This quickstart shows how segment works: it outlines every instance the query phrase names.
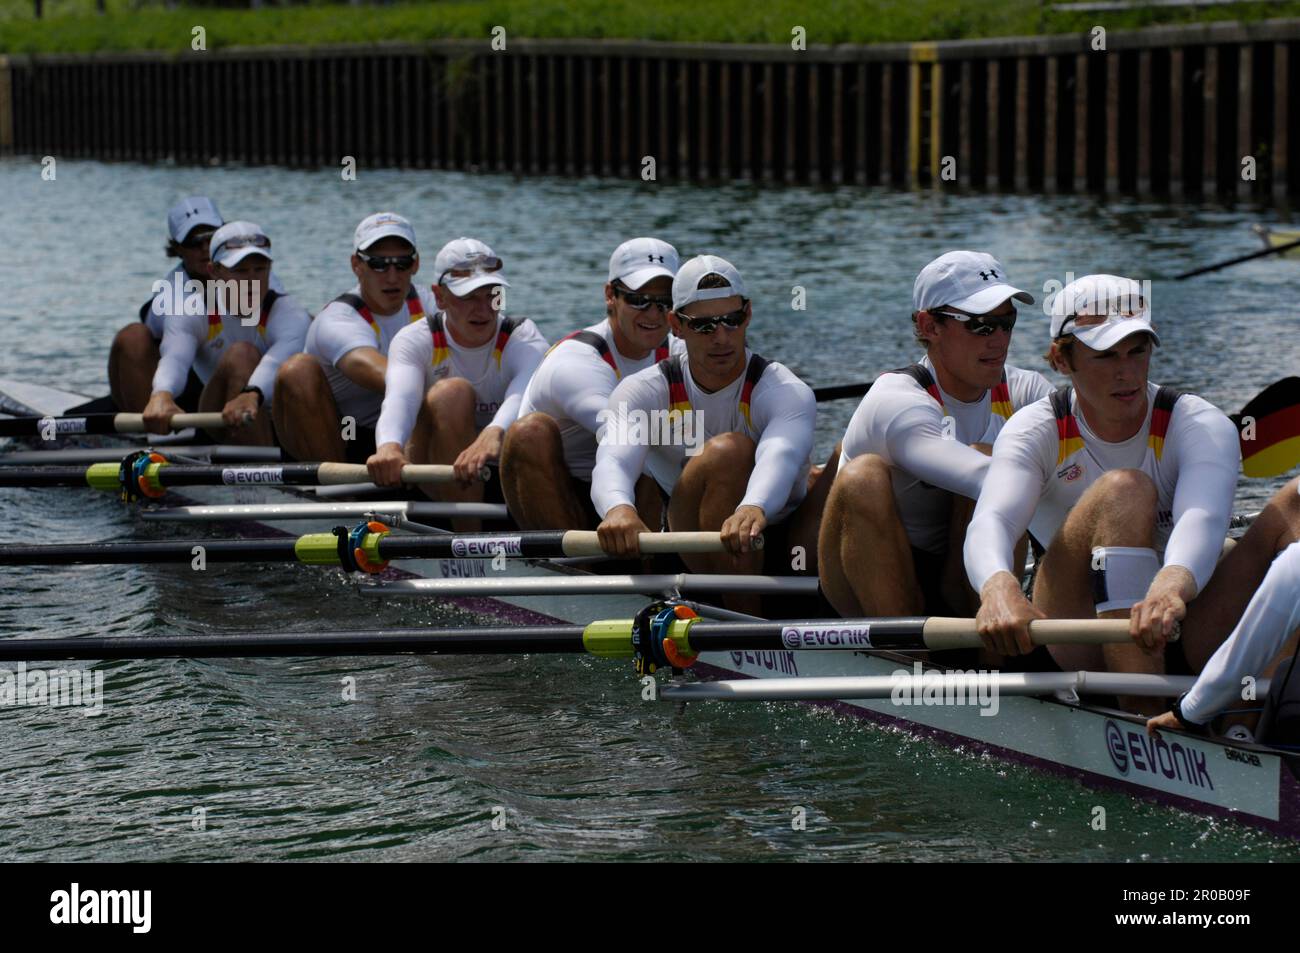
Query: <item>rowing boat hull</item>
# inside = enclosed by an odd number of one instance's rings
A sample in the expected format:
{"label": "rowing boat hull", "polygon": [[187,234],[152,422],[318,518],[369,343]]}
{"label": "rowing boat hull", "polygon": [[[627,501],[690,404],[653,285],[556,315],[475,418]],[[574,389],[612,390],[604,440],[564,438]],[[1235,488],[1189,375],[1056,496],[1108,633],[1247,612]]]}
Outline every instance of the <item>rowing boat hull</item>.
{"label": "rowing boat hull", "polygon": [[[843,713],[922,734],[958,748],[975,746],[998,757],[1103,788],[1115,788],[1144,799],[1236,820],[1279,834],[1300,838],[1300,785],[1285,757],[1259,746],[1230,745],[1170,732],[1158,743],[1147,738],[1139,720],[1123,713],[1049,699],[1002,697],[996,715],[982,715],[975,705],[896,704],[892,701],[851,700],[829,703]],[[750,678],[887,675],[910,664],[903,657],[841,652],[781,651],[706,653],[694,670],[703,677],[745,677]],[[644,596],[556,594],[479,597],[457,596],[446,600],[460,607],[513,624],[586,623],[599,618],[629,618],[646,603]],[[405,559],[381,578],[426,578],[430,579],[546,577],[582,571],[539,560],[508,560],[498,574],[489,560],[469,559]],[[313,495],[295,488],[258,485],[231,487],[193,486],[167,497],[170,503],[260,505],[313,500]],[[327,532],[339,521],[268,519],[244,524],[253,535]],[[35,413],[58,413],[57,404],[30,408]]]}
{"label": "rowing boat hull", "polygon": [[[986,715],[975,705],[925,703],[904,697],[894,700],[848,700],[831,703],[835,710],[881,724],[918,732],[955,746],[975,745],[995,756],[1081,781],[1093,787],[1120,789],[1132,795],[1192,811],[1232,818],[1281,835],[1300,838],[1300,784],[1284,756],[1259,746],[1237,746],[1166,731],[1158,742],[1147,737],[1142,720],[1121,712],[1028,697],[1000,697],[996,714]],[[899,670],[911,672],[911,663],[904,658],[811,651],[705,653],[699,663],[708,677],[788,678],[799,677],[887,676]]]}

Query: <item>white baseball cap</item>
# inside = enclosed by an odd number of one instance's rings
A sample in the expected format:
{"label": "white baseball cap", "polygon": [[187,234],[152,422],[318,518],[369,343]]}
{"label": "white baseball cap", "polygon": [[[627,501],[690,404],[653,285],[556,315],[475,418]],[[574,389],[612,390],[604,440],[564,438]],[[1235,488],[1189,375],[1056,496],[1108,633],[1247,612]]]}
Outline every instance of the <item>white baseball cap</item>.
{"label": "white baseball cap", "polygon": [[[683,307],[698,301],[721,299],[737,295],[745,299],[749,297],[741,275],[733,265],[724,259],[711,255],[701,255],[690,259],[681,265],[674,278],[672,289],[673,309],[679,312]],[[727,287],[709,288],[699,288],[700,281],[710,274],[717,274],[728,282]]]}
{"label": "white baseball cap", "polygon": [[1034,304],[1034,298],[1028,293],[1007,283],[1005,266],[988,253],[958,250],[939,256],[924,267],[915,280],[913,292],[913,312],[928,311],[945,306],[977,315],[987,313],[1012,298],[1027,304]]}
{"label": "white baseball cap", "polygon": [[355,230],[353,248],[354,252],[365,250],[384,237],[399,237],[408,242],[414,251],[416,247],[415,232],[409,220],[393,212],[379,212],[368,216],[359,223]]}
{"label": "white baseball cap", "polygon": [[183,199],[172,206],[168,212],[168,227],[170,239],[178,243],[183,243],[191,231],[200,226],[216,229],[222,226],[224,222],[214,202],[209,198],[202,196],[192,196]]}
{"label": "white baseball cap", "polygon": [[[1092,350],[1106,350],[1133,333],[1148,333],[1159,346],[1159,338],[1151,322],[1150,307],[1143,295],[1141,285],[1135,280],[1113,275],[1095,274],[1082,277],[1068,284],[1057,293],[1052,303],[1051,335],[1053,340],[1070,333]],[[1079,317],[1105,318],[1080,327]]]}
{"label": "white baseball cap", "polygon": [[[488,245],[476,239],[462,237],[449,242],[440,249],[435,260],[435,270],[438,276],[437,282],[445,286],[457,297],[463,297],[485,285],[510,286],[501,272],[503,262]],[[459,276],[448,275],[451,271],[465,272]]]}
{"label": "white baseball cap", "polygon": [[653,279],[660,277],[674,278],[680,264],[679,254],[672,245],[658,239],[647,237],[639,237],[624,242],[616,248],[610,258],[608,282],[619,280],[631,290],[637,290]]}
{"label": "white baseball cap", "polygon": [[227,268],[233,268],[244,259],[252,255],[260,255],[272,261],[271,241],[261,227],[251,222],[243,221],[236,221],[224,225],[213,234],[210,244],[210,257],[213,262]]}

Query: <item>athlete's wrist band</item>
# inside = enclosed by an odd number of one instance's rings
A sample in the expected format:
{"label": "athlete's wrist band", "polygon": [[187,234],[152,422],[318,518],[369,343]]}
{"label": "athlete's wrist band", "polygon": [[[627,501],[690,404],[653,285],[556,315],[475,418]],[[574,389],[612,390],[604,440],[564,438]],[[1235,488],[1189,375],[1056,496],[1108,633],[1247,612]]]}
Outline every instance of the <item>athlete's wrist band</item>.
{"label": "athlete's wrist band", "polygon": [[1200,732],[1204,731],[1204,726],[1189,720],[1182,711],[1182,703],[1188,693],[1185,692],[1177,698],[1171,710],[1172,713],[1178,722],[1186,729],[1193,732]]}
{"label": "athlete's wrist band", "polygon": [[248,393],[254,393],[257,395],[259,408],[264,402],[265,396],[261,388],[254,385],[244,386],[240,392],[241,394]]}

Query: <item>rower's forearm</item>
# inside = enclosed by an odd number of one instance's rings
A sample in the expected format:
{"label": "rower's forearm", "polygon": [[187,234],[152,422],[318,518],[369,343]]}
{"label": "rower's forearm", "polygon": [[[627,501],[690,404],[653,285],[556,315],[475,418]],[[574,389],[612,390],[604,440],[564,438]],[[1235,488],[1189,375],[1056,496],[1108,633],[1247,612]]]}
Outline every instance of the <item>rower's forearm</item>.
{"label": "rower's forearm", "polygon": [[1248,605],[1235,629],[1212,656],[1181,705],[1185,718],[1202,725],[1241,699],[1246,676],[1257,679],[1263,676],[1270,662],[1278,655],[1290,634],[1300,626],[1300,543],[1293,544],[1275,559]]}
{"label": "rower's forearm", "polygon": [[1155,575],[1148,592],[1165,591],[1170,591],[1174,593],[1185,603],[1190,603],[1200,591],[1192,571],[1183,565],[1167,564]]}
{"label": "rower's forearm", "polygon": [[977,505],[976,514],[968,526],[963,547],[963,561],[971,587],[977,592],[983,592],[988,583],[1002,573],[1009,576],[1019,585],[1014,564],[1016,542],[1024,533],[1023,528],[1018,535],[992,512],[980,513]]}

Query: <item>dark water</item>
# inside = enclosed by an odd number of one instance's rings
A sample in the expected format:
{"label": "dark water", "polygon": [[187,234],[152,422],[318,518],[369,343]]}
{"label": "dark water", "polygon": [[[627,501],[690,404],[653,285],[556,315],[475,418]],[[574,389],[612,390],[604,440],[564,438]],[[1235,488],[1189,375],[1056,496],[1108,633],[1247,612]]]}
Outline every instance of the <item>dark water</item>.
{"label": "dark water", "polygon": [[[98,717],[36,707],[0,708],[0,859],[672,859],[1293,860],[1296,847],[1250,830],[1143,804],[804,707],[670,707],[643,704],[627,667],[586,659],[164,661],[104,664],[106,711]],[[35,161],[0,161],[0,374],[96,394],[105,391],[107,344],[169,266],[161,255],[166,205],[189,191],[214,195],[227,217],[258,220],[272,235],[281,280],[314,311],[352,283],[346,262],[355,221],[383,207],[413,219],[427,255],[458,234],[484,238],[506,259],[512,312],[532,315],[550,337],[598,319],[608,252],[624,237],[649,233],[673,241],[683,253],[717,252],[738,264],[755,294],[754,346],[819,385],[860,380],[911,360],[910,293],[915,272],[933,256],[957,246],[994,250],[1020,285],[1035,292],[1067,272],[1111,271],[1153,281],[1154,312],[1165,344],[1155,358],[1154,380],[1192,389],[1230,411],[1296,366],[1294,293],[1300,262],[1260,261],[1182,284],[1168,278],[1194,265],[1253,250],[1252,212],[1062,197],[942,196],[856,190],[720,188],[373,171],[345,184],[331,171],[175,168],[59,162],[56,181],[42,181]],[[223,569],[203,574],[164,567],[8,571],[0,579],[0,634],[58,636],[468,623],[467,615],[438,604],[374,604],[337,574],[292,567]],[[7,540],[75,541],[150,532],[111,500],[79,491],[0,491]],[[1048,319],[1027,308],[1013,343],[1012,362],[1042,370]],[[850,402],[820,408],[818,454],[828,452],[854,409]],[[1279,481],[1242,481],[1239,509],[1257,508]],[[1108,831],[1090,830],[1093,806],[1107,808]],[[806,288],[807,311],[790,310],[793,287]],[[345,678],[356,679],[356,701],[342,700]],[[808,829],[792,830],[791,817],[802,807]]]}

